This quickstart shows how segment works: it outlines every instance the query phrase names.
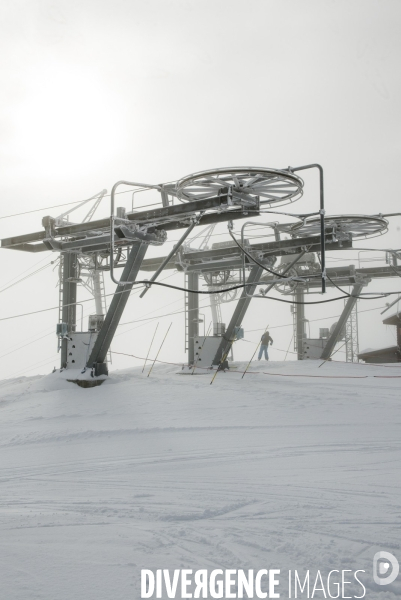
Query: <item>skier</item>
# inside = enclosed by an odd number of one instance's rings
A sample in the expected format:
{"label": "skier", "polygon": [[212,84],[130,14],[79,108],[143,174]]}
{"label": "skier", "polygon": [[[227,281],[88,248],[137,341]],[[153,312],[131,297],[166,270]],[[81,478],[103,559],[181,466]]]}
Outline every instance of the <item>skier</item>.
{"label": "skier", "polygon": [[270,335],[268,331],[267,331],[262,335],[261,340],[261,344],[259,352],[258,359],[259,361],[262,357],[263,353],[264,353],[265,358],[268,362],[269,359],[268,354],[268,349],[269,341],[271,346],[273,344],[273,340]]}

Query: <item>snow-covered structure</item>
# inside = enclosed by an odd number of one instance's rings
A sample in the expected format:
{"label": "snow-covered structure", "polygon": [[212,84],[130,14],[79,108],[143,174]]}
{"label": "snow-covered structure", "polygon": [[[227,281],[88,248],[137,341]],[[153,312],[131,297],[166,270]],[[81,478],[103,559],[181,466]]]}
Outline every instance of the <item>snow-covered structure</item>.
{"label": "snow-covered structure", "polygon": [[398,312],[383,320],[383,324],[396,326],[396,331],[397,341],[396,345],[378,349],[367,349],[358,354],[358,358],[367,363],[386,363],[401,362],[401,316]]}

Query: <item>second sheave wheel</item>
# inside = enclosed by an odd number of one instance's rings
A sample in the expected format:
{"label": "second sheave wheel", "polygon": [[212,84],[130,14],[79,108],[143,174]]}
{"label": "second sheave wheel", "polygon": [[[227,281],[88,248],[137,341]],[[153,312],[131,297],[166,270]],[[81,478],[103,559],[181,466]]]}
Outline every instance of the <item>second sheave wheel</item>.
{"label": "second sheave wheel", "polygon": [[[332,234],[335,239],[340,240],[347,240],[351,238],[368,238],[382,235],[388,231],[388,221],[382,217],[377,216],[357,215],[338,215],[334,216],[329,216],[325,217],[325,233]],[[297,237],[304,237],[320,235],[320,217],[312,217],[301,223],[297,223],[291,228],[290,233]]]}

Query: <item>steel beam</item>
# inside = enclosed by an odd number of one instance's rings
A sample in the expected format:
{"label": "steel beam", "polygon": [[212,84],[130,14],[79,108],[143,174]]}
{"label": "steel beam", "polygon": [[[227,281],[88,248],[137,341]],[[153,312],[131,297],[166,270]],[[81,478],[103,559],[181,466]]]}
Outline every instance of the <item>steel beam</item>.
{"label": "steel beam", "polygon": [[[317,252],[321,250],[320,239],[317,235],[308,237],[277,241],[269,243],[253,244],[251,249],[272,253],[278,256],[287,254],[289,249],[295,249],[310,245],[309,251]],[[48,250],[44,243],[35,245],[30,243],[45,239],[47,233],[41,232],[1,239],[1,247],[31,252],[38,252]],[[96,235],[79,240],[59,241],[61,250],[84,248],[88,252],[107,249],[110,239],[108,233],[100,236]],[[89,233],[95,229],[94,225],[98,224],[105,228],[110,224],[106,218],[101,221],[55,228],[55,236],[72,235],[81,231]],[[204,260],[212,257],[216,260],[223,256],[238,255],[240,250],[235,246],[227,248],[222,248],[206,251],[199,251],[191,253],[190,260]],[[204,225],[235,219],[244,218],[244,212],[231,210],[216,214],[206,214],[200,219],[199,224]],[[180,229],[188,227],[188,221],[183,213],[183,219],[159,225],[166,231]],[[352,247],[352,243],[348,241],[336,242],[330,242],[330,235],[326,239],[326,250],[340,250]],[[128,240],[125,245],[129,245]],[[132,215],[127,216],[131,219]]]}
{"label": "steel beam", "polygon": [[[188,270],[193,270],[202,271],[230,268],[236,268],[242,264],[241,251],[235,246],[225,248],[212,250],[183,253],[179,259],[186,263]],[[300,238],[301,242],[294,247],[283,249],[272,249],[269,243],[246,246],[247,250],[262,250],[276,256],[300,253],[304,244],[304,239]],[[145,259],[143,265],[143,270],[150,271],[158,268],[165,259],[165,257],[153,257],[155,258]],[[331,244],[326,243],[326,248],[333,250],[341,250],[351,248],[352,244],[348,242],[344,243],[335,242]],[[180,269],[180,263],[171,261],[163,269]],[[310,250],[311,251],[319,251],[319,245]],[[245,258],[246,262],[250,262],[246,256]],[[265,282],[268,283],[267,277]],[[196,256],[196,260],[192,259]],[[388,269],[388,273],[392,269]]]}
{"label": "steel beam", "polygon": [[75,249],[79,250],[84,249],[89,246],[102,246],[105,250],[110,244],[110,235],[101,235],[99,236],[87,237],[83,239],[79,239],[63,242],[56,242],[56,244],[59,244],[61,251],[66,250]]}
{"label": "steel beam", "polygon": [[142,261],[147,251],[148,245],[142,242],[135,242],[132,247],[122,274],[122,280],[132,282],[132,283],[118,285],[108,310],[102,327],[99,333],[87,363],[87,367],[93,367],[95,364],[95,370],[99,373],[107,373],[107,369],[105,365],[106,356],[118,325],[130,295],[131,290],[141,266]]}
{"label": "steel beam", "polygon": [[296,314],[295,330],[297,349],[297,360],[303,360],[304,354],[304,341],[306,337],[305,326],[305,316],[304,293],[304,289],[298,285],[295,291],[295,300],[297,304],[295,304],[295,316]]}
{"label": "steel beam", "polygon": [[[224,260],[216,261],[209,261],[200,263],[190,264],[186,264],[186,272],[194,272],[192,271],[200,272],[215,271],[231,269],[238,269],[242,267],[242,261],[240,257],[232,258],[225,261]],[[253,265],[254,263],[249,261],[246,257],[246,265],[250,264]],[[175,267],[178,271],[180,266],[177,264]]]}
{"label": "steel beam", "polygon": [[[77,289],[78,261],[77,255],[72,253],[66,253],[62,255],[62,282],[59,283],[62,284],[62,322],[67,324],[67,335],[76,331],[76,311]],[[61,368],[66,368],[67,364],[67,351],[68,339],[64,337],[61,343]]]}
{"label": "steel beam", "polygon": [[[185,264],[186,271],[196,271],[200,272],[212,270],[227,269],[235,269],[241,267],[242,263],[241,251],[237,248],[229,247],[225,249],[218,249],[210,251],[204,251],[203,261],[201,252],[182,253],[180,260]],[[269,244],[259,245],[251,245],[246,247],[247,251],[258,249],[275,256],[279,256],[293,254],[297,254],[302,251],[303,244],[299,244],[292,248],[272,250]],[[157,258],[147,259],[144,263],[144,270],[151,270],[158,267],[165,258]],[[342,250],[353,246],[350,245],[344,246],[337,242],[333,244],[326,244],[326,248],[330,250]],[[174,263],[170,261],[164,269],[175,269],[182,270],[180,263]],[[320,244],[309,249],[309,251],[318,252],[320,248]],[[246,264],[255,264],[246,257],[245,258]],[[214,259],[214,251],[216,254],[216,258]],[[193,255],[197,258],[193,261]],[[267,284],[269,279],[265,278]]]}
{"label": "steel beam", "polygon": [[[209,199],[183,203],[166,207],[133,213],[128,214],[126,218],[129,221],[145,224],[149,222],[153,223],[158,220],[183,217],[184,218],[192,214],[206,210],[216,209],[227,206],[224,202],[224,196],[217,196]],[[110,228],[110,218],[103,219],[77,224],[66,225],[54,228],[55,236],[62,236],[73,235],[79,233],[108,229]],[[26,242],[41,241],[47,237],[45,230],[33,233],[2,239],[2,246],[6,247]],[[120,220],[121,224],[126,221]],[[241,210],[241,216],[244,216]]]}
{"label": "steel beam", "polygon": [[27,252],[32,253],[47,251],[50,249],[43,243],[31,244],[27,243],[23,243],[21,244],[17,244],[9,247],[9,249],[23,251]]}
{"label": "steel beam", "polygon": [[[89,222],[55,229],[55,237],[59,236],[72,235],[76,233],[87,233],[90,237],[84,238],[84,240],[71,240],[61,243],[70,244],[69,248],[77,248],[85,246],[85,252],[107,250],[109,247],[109,242],[110,238],[108,234],[103,237],[103,245],[100,244],[99,234],[94,231],[103,233],[110,228],[110,219]],[[38,252],[51,249],[43,243],[37,244],[32,243],[46,239],[46,231],[41,231],[0,240],[2,248],[31,252]],[[201,226],[245,218],[246,216],[242,210],[234,210],[227,210],[217,213],[216,212],[205,214],[197,224]],[[162,223],[151,229],[162,229],[166,231],[173,231],[189,227],[190,221],[186,211],[182,211],[182,218],[177,218],[169,222]],[[133,217],[136,213],[127,215],[127,219],[131,221],[136,221]],[[122,245],[130,245],[130,242],[126,240],[121,240]],[[197,212],[201,212],[202,208],[200,206]],[[141,221],[142,225],[147,224]],[[80,244],[81,241],[85,243]]]}
{"label": "steel beam", "polygon": [[329,337],[321,355],[321,359],[325,360],[329,359],[333,351],[338,338],[345,325],[352,310],[366,282],[362,283],[355,284],[352,290],[351,297],[349,297],[346,303],[343,311],[330,337]]}
{"label": "steel beam", "polygon": [[[287,251],[296,248],[308,247],[308,252],[318,252],[320,249],[320,236],[309,236],[302,238],[296,238],[265,243],[253,244],[245,247],[247,252],[251,250],[260,251],[277,255],[289,253]],[[235,255],[241,252],[237,246],[233,244],[232,246],[203,251],[200,250],[186,254],[184,258],[188,257],[192,260],[200,259],[204,260],[208,258],[215,260],[225,256]],[[330,243],[328,235],[326,241],[326,248],[338,250],[345,249],[352,247],[352,243],[348,241]]]}
{"label": "steel beam", "polygon": [[[350,286],[355,285],[355,282],[361,278],[365,279],[376,279],[391,278],[399,276],[391,267],[379,267],[355,269],[354,265],[344,267],[330,268],[326,269],[327,279],[326,283],[327,287],[335,287],[333,283],[329,280],[333,280],[336,285],[344,286]],[[320,287],[320,279],[310,278],[307,284],[307,291]],[[267,283],[276,278],[273,276],[266,276],[262,279]],[[302,276],[308,279],[308,274],[304,272]]]}
{"label": "steel beam", "polygon": [[[336,284],[343,285],[354,285],[357,277],[377,279],[398,277],[400,275],[391,267],[374,267],[355,269],[354,264],[344,267],[327,268],[326,273],[329,278],[326,283],[329,288],[333,286],[329,279],[334,280]],[[233,269],[241,267],[241,260],[238,256],[234,256],[225,260],[223,259],[218,262],[201,262],[187,265],[187,270],[192,271],[205,272],[209,270],[228,269]],[[156,257],[144,260],[141,270],[148,271],[156,270],[160,266],[165,257]],[[172,258],[164,268],[164,270],[172,269],[176,269],[180,270],[180,265],[173,260]],[[320,280],[310,279],[308,283],[308,288],[320,287]],[[270,280],[274,279],[274,276],[263,276],[263,281],[268,285]],[[284,254],[295,254],[296,252],[288,251]],[[99,270],[109,270],[106,265]],[[327,243],[326,249],[335,249],[329,248]],[[340,250],[342,248],[338,247],[336,249]]]}
{"label": "steel beam", "polygon": [[227,355],[234,340],[234,336],[235,328],[241,326],[244,317],[248,308],[257,284],[264,269],[258,265],[254,265],[251,270],[246,283],[248,284],[243,290],[232,317],[220,344],[213,361],[212,365],[219,365],[223,357]]}
{"label": "steel beam", "polygon": [[[188,364],[193,366],[195,358],[194,342],[196,337],[199,335],[199,294],[188,292],[188,308],[187,313],[188,325],[187,329],[188,333],[187,348],[188,346]],[[199,277],[198,273],[190,272],[187,277],[188,285],[188,289],[197,291],[199,288]]]}

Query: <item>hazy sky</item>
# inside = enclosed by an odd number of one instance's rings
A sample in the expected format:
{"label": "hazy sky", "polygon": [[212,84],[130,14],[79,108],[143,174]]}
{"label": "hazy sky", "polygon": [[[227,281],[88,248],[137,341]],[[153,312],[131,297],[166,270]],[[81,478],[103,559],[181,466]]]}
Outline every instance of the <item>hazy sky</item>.
{"label": "hazy sky", "polygon": [[[153,0],[39,1],[3,0],[0,6],[1,36],[0,136],[1,216],[83,199],[123,178],[154,183],[176,179],[197,170],[243,164],[280,168],[319,161],[325,168],[327,209],[330,214],[391,212],[399,210],[400,104],[400,47],[401,3],[397,0]],[[57,311],[0,323],[3,354],[34,340],[31,344],[1,359],[0,377],[48,371],[59,360],[55,354]],[[40,274],[0,294],[3,317],[57,305],[57,274],[49,267]],[[182,308],[181,294],[154,291],[146,295],[146,305],[132,298],[123,320],[135,320],[152,310],[156,314]],[[34,270],[58,257],[49,253],[34,256],[1,249],[2,287],[26,269]],[[292,321],[288,307],[256,300],[245,325],[249,329]],[[394,343],[392,331],[383,327],[378,310],[360,318],[361,347]],[[41,229],[41,216],[62,212],[58,209],[0,221],[0,237]],[[154,322],[115,340],[114,350],[143,353],[155,326]],[[183,361],[183,316],[175,317],[167,349],[170,356]],[[400,247],[400,218],[392,219],[390,234],[359,247]],[[317,205],[316,174],[305,175],[306,191],[303,208]],[[309,319],[339,314],[342,302],[308,312]],[[289,327],[277,330],[277,347],[287,349],[293,333]],[[372,284],[371,289],[401,289],[397,280]],[[237,354],[240,359],[252,354],[252,344],[243,343]],[[384,305],[384,301],[359,303],[359,310]],[[115,359],[115,367],[135,364],[128,359]],[[161,320],[159,330],[168,328],[168,318]],[[346,254],[355,265],[357,252]],[[246,337],[256,344],[258,332]],[[273,358],[282,359],[284,354],[277,352]],[[181,275],[172,279],[182,284]]]}

